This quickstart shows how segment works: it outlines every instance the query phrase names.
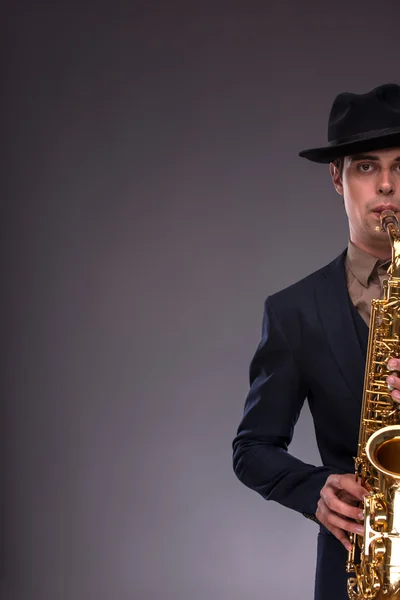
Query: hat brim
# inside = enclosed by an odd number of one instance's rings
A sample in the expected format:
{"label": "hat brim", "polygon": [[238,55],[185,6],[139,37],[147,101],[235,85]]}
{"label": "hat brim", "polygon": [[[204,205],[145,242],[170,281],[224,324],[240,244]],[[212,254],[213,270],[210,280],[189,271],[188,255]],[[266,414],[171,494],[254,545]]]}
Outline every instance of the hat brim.
{"label": "hat brim", "polygon": [[400,131],[378,136],[373,136],[355,141],[354,140],[340,144],[326,146],[308,149],[299,152],[299,156],[318,163],[329,163],[338,158],[351,155],[356,153],[400,146]]}

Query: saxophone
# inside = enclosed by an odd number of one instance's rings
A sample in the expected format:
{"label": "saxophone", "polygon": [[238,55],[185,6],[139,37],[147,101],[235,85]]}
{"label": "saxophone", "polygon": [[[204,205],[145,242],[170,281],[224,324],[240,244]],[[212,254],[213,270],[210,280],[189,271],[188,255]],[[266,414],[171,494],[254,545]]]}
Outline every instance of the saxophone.
{"label": "saxophone", "polygon": [[[376,229],[387,233],[391,244],[392,260],[388,270],[389,278],[383,283],[383,300],[372,300],[371,312],[357,455],[354,459],[356,480],[369,489],[370,493],[365,499],[363,507],[363,535],[350,534],[351,549],[347,553],[346,572],[355,575],[348,578],[347,589],[349,600],[400,600],[400,405],[392,399],[386,381],[389,371],[387,365],[388,359],[400,356],[400,233],[397,217],[392,211],[386,210],[380,214],[380,225]],[[360,555],[356,563],[356,552]]]}

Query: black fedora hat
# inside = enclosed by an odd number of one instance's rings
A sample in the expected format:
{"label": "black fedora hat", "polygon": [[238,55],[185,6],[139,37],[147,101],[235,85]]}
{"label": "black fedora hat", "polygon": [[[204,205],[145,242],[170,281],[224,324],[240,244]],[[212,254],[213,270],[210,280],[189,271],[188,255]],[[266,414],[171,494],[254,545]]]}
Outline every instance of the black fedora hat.
{"label": "black fedora hat", "polygon": [[400,86],[392,82],[379,86],[363,94],[344,92],[337,95],[332,105],[328,123],[328,145],[299,151],[299,156],[320,163],[328,163],[340,157],[362,152],[400,146]]}

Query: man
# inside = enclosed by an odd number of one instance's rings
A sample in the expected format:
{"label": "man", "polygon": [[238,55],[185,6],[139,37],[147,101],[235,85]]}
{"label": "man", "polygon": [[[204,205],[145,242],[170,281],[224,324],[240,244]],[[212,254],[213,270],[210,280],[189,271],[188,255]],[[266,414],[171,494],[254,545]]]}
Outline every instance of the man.
{"label": "man", "polygon": [[[371,300],[380,297],[391,252],[387,233],[376,231],[381,211],[389,207],[400,216],[400,85],[385,84],[363,94],[341,93],[334,100],[329,117],[327,146],[301,151],[300,156],[318,163],[330,164],[330,174],[336,191],[342,196],[349,224],[348,247],[331,263],[291,286],[268,297],[265,302],[261,340],[250,364],[250,388],[245,404],[244,414],[233,442],[233,463],[235,473],[242,482],[268,500],[273,500],[316,521],[319,528],[314,600],[347,600],[347,580],[349,576],[345,569],[350,532],[364,532],[359,523],[360,511],[355,505],[369,492],[354,480],[354,458],[357,448]],[[306,398],[313,418],[322,467],[306,464],[288,452],[294,427]],[[399,360],[394,359],[392,380],[388,380],[393,399],[398,401],[400,396]]]}

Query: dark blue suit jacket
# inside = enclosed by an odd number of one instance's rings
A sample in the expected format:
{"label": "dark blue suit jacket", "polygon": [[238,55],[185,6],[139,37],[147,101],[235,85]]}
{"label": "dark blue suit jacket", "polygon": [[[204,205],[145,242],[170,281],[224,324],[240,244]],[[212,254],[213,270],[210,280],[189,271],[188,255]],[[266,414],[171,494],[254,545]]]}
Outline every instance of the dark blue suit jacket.
{"label": "dark blue suit jacket", "polygon": [[[261,341],[250,364],[250,389],[245,404],[244,414],[233,442],[233,464],[236,475],[245,485],[261,494],[266,500],[273,500],[309,517],[315,515],[320,491],[331,473],[354,473],[354,456],[356,456],[364,376],[368,328],[351,303],[347,289],[344,262],[347,249],[334,261],[293,285],[268,297],[265,301]],[[321,527],[318,543],[315,600],[347,600],[345,563],[347,556],[346,550],[326,529]],[[307,398],[312,415],[322,466],[307,464],[290,454],[288,449],[299,414]]]}

